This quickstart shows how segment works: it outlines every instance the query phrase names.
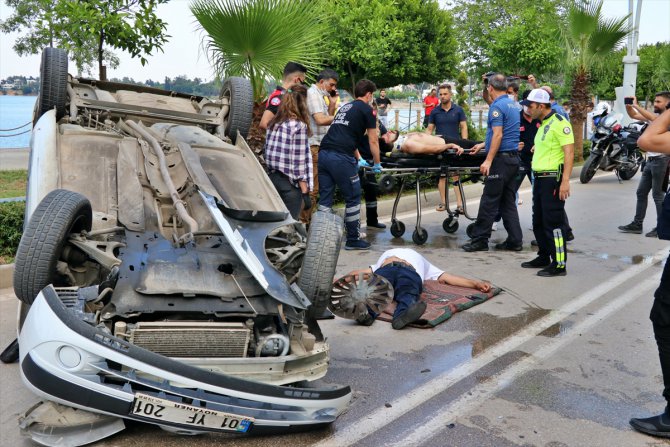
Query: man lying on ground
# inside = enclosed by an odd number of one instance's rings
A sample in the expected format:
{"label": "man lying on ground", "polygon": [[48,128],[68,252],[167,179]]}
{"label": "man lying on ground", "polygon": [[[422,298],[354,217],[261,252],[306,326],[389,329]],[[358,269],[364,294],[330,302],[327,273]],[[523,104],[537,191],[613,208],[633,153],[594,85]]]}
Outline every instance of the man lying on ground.
{"label": "man lying on ground", "polygon": [[[394,290],[394,299],[397,305],[393,315],[392,324],[393,329],[400,329],[420,319],[426,309],[426,303],[420,300],[424,280],[436,280],[443,284],[472,288],[488,293],[491,289],[491,284],[487,281],[473,280],[450,274],[431,264],[428,260],[413,249],[399,248],[389,250],[382,254],[375,264],[367,268],[352,271],[348,275],[375,274],[383,277],[390,282]],[[378,315],[368,308],[368,313],[355,319],[360,325],[369,326],[373,324]]]}

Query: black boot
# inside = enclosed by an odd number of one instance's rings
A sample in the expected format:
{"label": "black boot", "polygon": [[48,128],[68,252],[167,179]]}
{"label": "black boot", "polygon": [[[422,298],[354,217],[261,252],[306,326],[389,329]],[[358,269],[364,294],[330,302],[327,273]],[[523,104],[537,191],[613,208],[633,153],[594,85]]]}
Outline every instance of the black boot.
{"label": "black boot", "polygon": [[647,418],[632,418],[629,422],[632,427],[636,430],[649,435],[667,438],[670,438],[670,417],[668,414],[668,409],[666,406],[666,411],[659,415]]}

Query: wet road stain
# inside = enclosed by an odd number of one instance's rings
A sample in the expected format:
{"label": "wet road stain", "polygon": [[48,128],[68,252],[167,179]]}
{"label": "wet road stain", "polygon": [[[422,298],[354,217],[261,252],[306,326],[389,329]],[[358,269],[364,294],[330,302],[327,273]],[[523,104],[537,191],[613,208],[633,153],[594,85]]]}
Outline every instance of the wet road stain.
{"label": "wet road stain", "polygon": [[614,260],[630,265],[641,265],[639,264],[649,265],[654,262],[654,256],[651,254],[641,254],[629,256],[624,256],[614,255],[607,253],[591,252],[579,250],[569,250],[570,253],[579,254],[584,256],[601,260]]}

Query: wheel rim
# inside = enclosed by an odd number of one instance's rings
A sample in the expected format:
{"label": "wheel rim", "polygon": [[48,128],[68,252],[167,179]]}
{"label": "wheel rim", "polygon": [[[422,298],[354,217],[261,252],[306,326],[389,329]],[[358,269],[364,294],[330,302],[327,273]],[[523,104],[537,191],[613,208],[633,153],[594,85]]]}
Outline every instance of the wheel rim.
{"label": "wheel rim", "polygon": [[335,282],[332,288],[330,302],[328,307],[334,314],[342,318],[353,319],[366,315],[368,312],[368,306],[373,312],[380,314],[390,303],[393,299],[393,288],[387,279],[378,275],[368,273],[364,273],[359,275],[346,275]]}

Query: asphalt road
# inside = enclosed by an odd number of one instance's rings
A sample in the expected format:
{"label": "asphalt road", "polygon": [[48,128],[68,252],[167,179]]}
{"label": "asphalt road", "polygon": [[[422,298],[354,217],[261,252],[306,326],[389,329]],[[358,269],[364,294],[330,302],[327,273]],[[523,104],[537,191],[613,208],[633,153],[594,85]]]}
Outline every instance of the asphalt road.
{"label": "asphalt road", "polygon": [[[361,327],[341,319],[324,321],[322,327],[331,345],[332,363],[324,383],[350,384],[355,394],[349,410],[325,431],[257,438],[211,435],[185,439],[150,426],[133,424],[124,431],[95,445],[107,447],[162,445],[166,446],[284,446],[542,446],[660,446],[670,442],[638,434],[628,426],[629,417],[656,415],[664,406],[660,369],[648,314],[670,243],[642,236],[619,233],[615,228],[632,220],[638,177],[620,184],[612,173],[598,175],[588,186],[574,182],[567,209],[577,239],[569,244],[568,276],[560,278],[538,278],[533,270],[520,269],[519,263],[532,259],[530,189],[522,189],[523,204],[519,209],[524,236],[524,251],[465,253],[458,247],[467,241],[464,219],[458,233],[447,235],[440,226],[446,214],[425,210],[422,221],[430,236],[426,244],[417,248],[411,241],[414,215],[402,216],[408,230],[403,239],[393,239],[388,232],[367,231],[374,248],[368,252],[341,252],[337,275],[373,263],[382,251],[392,247],[413,247],[451,273],[487,279],[506,290],[494,299],[459,314],[434,329],[407,329],[395,332],[386,322],[376,322],[372,327]],[[0,365],[0,446],[28,446],[33,444],[19,436],[16,415],[37,400],[20,382],[17,365]],[[15,336],[15,299],[9,289],[0,291],[0,343],[4,347]],[[650,229],[656,214],[650,205],[645,230]],[[492,243],[505,240],[503,229],[493,233]],[[476,198],[470,203],[476,211]]]}

